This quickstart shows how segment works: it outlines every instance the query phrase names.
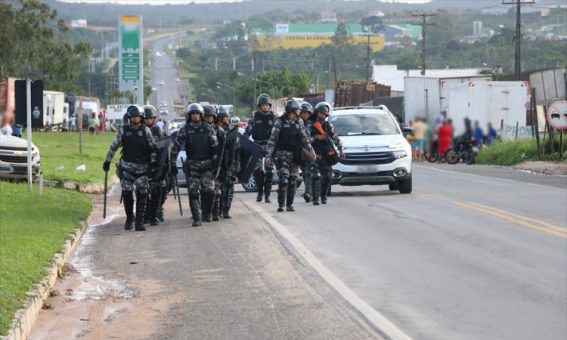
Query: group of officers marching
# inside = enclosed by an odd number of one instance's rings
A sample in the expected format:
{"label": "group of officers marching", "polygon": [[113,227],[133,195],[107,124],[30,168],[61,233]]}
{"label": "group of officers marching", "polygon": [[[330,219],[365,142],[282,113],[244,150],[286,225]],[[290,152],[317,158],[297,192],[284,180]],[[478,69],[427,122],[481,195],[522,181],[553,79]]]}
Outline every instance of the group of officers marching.
{"label": "group of officers marching", "polygon": [[[111,162],[117,150],[122,146],[122,156],[117,165],[122,191],[122,199],[126,215],[125,229],[145,230],[144,224],[157,225],[164,220],[164,205],[168,192],[176,187],[177,170],[176,161],[181,150],[186,150],[186,159],[182,159],[188,194],[193,226],[200,226],[204,222],[217,221],[221,218],[230,219],[230,210],[234,192],[234,185],[245,161],[241,159],[241,143],[238,137],[238,125],[230,125],[230,116],[225,108],[193,103],[188,106],[186,114],[187,124],[178,131],[176,139],[171,143],[158,146],[162,140],[168,138],[156,123],[156,109],[149,105],[140,110],[137,106],[130,106],[127,111],[128,124],[120,128],[108,151],[103,167],[103,171],[109,171]],[[275,166],[278,178],[277,200],[279,212],[295,210],[293,206],[299,172],[301,167],[305,186],[304,200],[315,205],[326,204],[331,181],[332,165],[344,157],[342,145],[328,117],[332,109],[330,104],[323,102],[313,107],[308,103],[301,104],[292,98],[286,102],[284,115],[278,117],[272,110],[272,100],[268,94],[261,94],[257,100],[257,110],[250,118],[243,135],[246,139],[251,138],[263,157],[258,157],[253,173],[257,189],[257,202],[271,203],[270,197]]]}

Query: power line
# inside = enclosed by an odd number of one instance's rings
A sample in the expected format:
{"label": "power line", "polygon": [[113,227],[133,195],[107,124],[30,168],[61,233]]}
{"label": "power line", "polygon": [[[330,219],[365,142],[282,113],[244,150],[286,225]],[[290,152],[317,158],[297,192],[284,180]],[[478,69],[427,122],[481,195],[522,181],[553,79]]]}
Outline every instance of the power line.
{"label": "power line", "polygon": [[421,71],[421,75],[425,75],[426,65],[426,53],[425,49],[426,33],[426,26],[429,25],[426,21],[427,17],[432,17],[438,15],[434,13],[423,13],[421,14],[412,14],[412,17],[422,17],[422,22],[417,24],[417,25],[422,26],[422,40],[421,67],[422,67]]}
{"label": "power line", "polygon": [[515,44],[515,62],[514,66],[515,72],[515,78],[520,81],[521,71],[521,42],[522,38],[521,31],[521,5],[533,4],[536,2],[533,0],[503,0],[502,4],[507,5],[516,5],[516,21]]}

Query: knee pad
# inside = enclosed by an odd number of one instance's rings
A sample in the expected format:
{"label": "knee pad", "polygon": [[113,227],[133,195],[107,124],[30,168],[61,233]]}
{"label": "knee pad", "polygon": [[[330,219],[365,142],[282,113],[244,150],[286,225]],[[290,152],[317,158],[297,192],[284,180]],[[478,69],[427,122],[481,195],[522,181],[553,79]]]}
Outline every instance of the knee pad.
{"label": "knee pad", "polygon": [[189,198],[192,199],[198,199],[199,197],[199,190],[195,189],[191,189],[189,192]]}

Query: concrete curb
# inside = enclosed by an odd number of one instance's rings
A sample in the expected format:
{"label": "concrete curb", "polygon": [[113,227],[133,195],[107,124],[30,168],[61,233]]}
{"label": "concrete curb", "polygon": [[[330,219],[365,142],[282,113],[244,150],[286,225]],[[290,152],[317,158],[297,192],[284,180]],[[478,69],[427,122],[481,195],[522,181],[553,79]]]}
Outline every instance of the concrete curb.
{"label": "concrete curb", "polygon": [[63,252],[55,254],[50,267],[48,267],[46,275],[42,281],[36,285],[34,289],[27,293],[28,297],[23,308],[16,311],[16,312],[7,336],[1,338],[5,340],[21,340],[28,339],[29,334],[45,302],[54,286],[57,279],[62,273],[62,269],[65,264],[86,230],[87,226],[86,222],[82,222],[80,227],[71,234],[71,239],[65,241]]}
{"label": "concrete curb", "polygon": [[254,205],[250,205],[241,200],[239,201],[250,211],[264,220],[275,234],[278,239],[287,243],[281,242],[285,248],[292,248],[290,253],[294,252],[303,258],[321,277],[325,281],[340,295],[368,322],[370,326],[387,339],[412,339],[401,330],[359,297],[317,259],[314,254],[289,232],[287,228],[276,220],[261,208]]}

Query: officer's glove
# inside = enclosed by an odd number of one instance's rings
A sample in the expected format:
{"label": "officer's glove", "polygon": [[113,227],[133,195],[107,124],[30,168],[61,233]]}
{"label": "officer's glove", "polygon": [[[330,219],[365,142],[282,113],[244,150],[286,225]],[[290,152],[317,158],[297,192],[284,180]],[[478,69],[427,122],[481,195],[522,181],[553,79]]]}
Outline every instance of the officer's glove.
{"label": "officer's glove", "polygon": [[103,171],[108,172],[110,168],[110,162],[108,161],[104,161],[103,166]]}

